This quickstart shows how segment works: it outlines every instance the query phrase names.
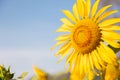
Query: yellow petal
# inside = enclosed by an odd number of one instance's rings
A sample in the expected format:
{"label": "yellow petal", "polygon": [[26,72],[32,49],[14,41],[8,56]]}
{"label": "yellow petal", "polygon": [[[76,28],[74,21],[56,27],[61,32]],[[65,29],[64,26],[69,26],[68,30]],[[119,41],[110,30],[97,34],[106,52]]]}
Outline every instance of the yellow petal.
{"label": "yellow petal", "polygon": [[91,68],[89,58],[89,54],[86,54],[86,63],[87,67],[86,65],[87,70],[86,68],[88,74],[89,72],[90,74]]}
{"label": "yellow petal", "polygon": [[120,34],[117,33],[112,31],[101,31],[103,39],[104,38],[106,38],[112,40],[120,40]]}
{"label": "yellow petal", "polygon": [[65,35],[62,35],[56,38],[56,40],[66,40],[70,39],[70,36],[67,34],[63,34]]}
{"label": "yellow petal", "polygon": [[98,5],[100,1],[101,0],[96,0],[96,1],[93,6],[92,9],[91,16],[93,17],[96,13],[98,6]]}
{"label": "yellow petal", "polygon": [[61,56],[57,62],[59,63],[67,54],[69,54],[70,49],[71,49],[70,45],[68,48],[65,48],[67,49],[61,52],[62,53]]}
{"label": "yellow petal", "polygon": [[55,31],[58,32],[70,32],[72,27],[68,26],[64,24],[57,30]]}
{"label": "yellow petal", "polygon": [[76,20],[72,13],[68,10],[62,10],[62,11],[68,18],[74,22],[76,22]]}
{"label": "yellow petal", "polygon": [[93,60],[91,56],[93,55],[89,54],[89,58],[90,66],[93,72],[94,68],[94,64]]}
{"label": "yellow petal", "polygon": [[112,25],[108,27],[101,27],[102,30],[120,30],[120,26]]}
{"label": "yellow petal", "polygon": [[98,60],[95,55],[95,51],[93,51],[91,55],[91,56],[93,60],[93,62],[95,66],[98,70],[102,70],[102,69],[98,61]]}
{"label": "yellow petal", "polygon": [[77,8],[76,3],[74,4],[72,9],[75,17],[76,17],[77,21],[81,20],[79,18],[79,16]]}
{"label": "yellow petal", "polygon": [[100,27],[108,26],[113,24],[118,23],[120,22],[120,18],[113,18],[105,20],[99,24],[99,28]]}
{"label": "yellow petal", "polygon": [[52,50],[58,46],[66,42],[65,40],[61,40],[63,41],[59,41],[50,49]]}
{"label": "yellow petal", "polygon": [[70,53],[66,60],[66,64],[67,64],[71,61],[72,57],[75,57],[72,55],[75,55],[75,51],[74,49],[71,53],[71,55]]}
{"label": "yellow petal", "polygon": [[91,0],[86,0],[85,9],[86,14],[85,12],[85,14],[87,15],[84,15],[89,17],[91,6]]}
{"label": "yellow petal", "polygon": [[106,80],[117,80],[119,76],[119,70],[116,66],[112,64],[108,64],[106,68],[105,79]]}
{"label": "yellow petal", "polygon": [[88,64],[86,67],[87,60],[86,62],[87,58],[86,60],[86,54],[84,54],[83,59],[83,66],[85,74],[87,71],[87,68]]}
{"label": "yellow petal", "polygon": [[78,55],[78,53],[79,52],[75,51],[73,56],[70,61],[70,63],[74,64],[75,61]]}
{"label": "yellow petal", "polygon": [[113,50],[107,46],[101,43],[101,45],[106,53],[112,60],[116,62],[117,60],[116,56]]}
{"label": "yellow petal", "polygon": [[69,64],[70,62],[70,69],[69,67],[70,72],[72,72],[74,68],[75,63],[78,55],[78,52],[75,51],[73,57],[71,57]]}
{"label": "yellow petal", "polygon": [[71,46],[70,48],[71,44],[72,43],[68,42],[62,46],[55,55],[56,56],[60,54],[62,54],[67,50],[71,48]]}
{"label": "yellow petal", "polygon": [[95,74],[91,71],[90,73],[89,71],[88,80],[94,80],[95,76]]}
{"label": "yellow petal", "polygon": [[70,65],[67,71],[69,71],[71,74],[73,71],[73,64],[71,63],[68,64]]}
{"label": "yellow petal", "polygon": [[67,28],[65,29],[71,29],[72,27],[73,26],[68,26],[64,24],[61,26],[59,27],[61,28],[65,28],[63,29]]}
{"label": "yellow petal", "polygon": [[100,48],[97,47],[97,50],[102,59],[103,60],[108,63],[112,64],[112,60],[108,57],[108,54],[107,56],[102,46],[98,47]]}
{"label": "yellow petal", "polygon": [[102,38],[102,39],[113,47],[116,48],[120,48],[120,44],[112,40],[106,38]]}
{"label": "yellow petal", "polygon": [[85,55],[81,54],[80,63],[79,67],[80,65],[80,74],[81,76],[84,72],[84,65],[83,67],[84,63],[83,64],[84,60],[83,61],[84,57],[84,56]]}
{"label": "yellow petal", "polygon": [[84,16],[84,7],[83,0],[77,0],[77,7],[79,15],[83,18]]}
{"label": "yellow petal", "polygon": [[58,28],[60,29],[56,30],[56,32],[70,32],[70,29],[62,28]]}
{"label": "yellow petal", "polygon": [[76,74],[78,72],[80,68],[79,69],[80,65],[79,67],[80,61],[80,55],[78,55],[75,62],[74,71]]}
{"label": "yellow petal", "polygon": [[33,67],[34,71],[38,77],[45,77],[46,75],[46,73],[42,70],[38,68],[38,67],[34,65]]}
{"label": "yellow petal", "polygon": [[[101,44],[101,49],[102,49],[104,54],[106,57],[107,58],[108,56],[108,62],[106,63],[110,64],[117,65],[116,63],[117,59],[115,53],[111,52],[112,51],[108,48],[104,48],[106,47],[103,45],[102,46],[102,41],[100,44]],[[106,51],[106,49],[107,49],[107,50]],[[110,51],[110,52],[109,53],[109,51]]]}
{"label": "yellow petal", "polygon": [[100,65],[104,68],[105,68],[104,62],[96,50],[95,53],[94,53],[96,57],[97,58]]}
{"label": "yellow petal", "polygon": [[113,10],[106,12],[102,15],[100,15],[102,16],[98,18],[97,23],[98,23],[105,18],[113,14],[118,12],[118,10]]}
{"label": "yellow petal", "polygon": [[113,5],[108,5],[100,9],[96,15],[95,16],[94,20],[95,22],[97,18],[106,10],[112,6]]}
{"label": "yellow petal", "polygon": [[62,21],[65,25],[70,26],[74,26],[74,24],[69,21],[69,20],[65,18],[61,18],[61,23]]}

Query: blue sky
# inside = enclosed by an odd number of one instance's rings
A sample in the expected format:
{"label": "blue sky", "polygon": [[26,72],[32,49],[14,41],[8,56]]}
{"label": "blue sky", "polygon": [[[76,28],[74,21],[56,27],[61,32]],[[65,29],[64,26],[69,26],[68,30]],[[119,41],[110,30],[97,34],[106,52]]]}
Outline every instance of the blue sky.
{"label": "blue sky", "polygon": [[0,56],[0,62],[1,64],[5,64],[6,66],[11,65],[11,70],[17,74],[23,73],[21,72],[26,71],[27,71],[30,73],[32,73],[32,65],[35,64],[40,68],[44,70],[49,73],[56,72],[63,70],[64,70],[64,68],[65,60],[58,64],[56,63],[58,59],[59,58],[54,57],[54,52],[55,54],[56,50],[52,51],[50,51],[50,48],[55,44],[55,40],[54,40],[59,34],[60,33],[55,33],[55,30],[61,25],[60,18],[64,17],[64,16],[61,12],[62,9],[66,9],[71,10],[72,6],[75,1],[76,0],[0,0]]}
{"label": "blue sky", "polygon": [[55,52],[56,51],[50,51],[50,48],[54,45],[55,41],[54,38],[56,38],[59,34],[60,33],[55,33],[55,31],[61,24],[60,20],[59,19],[64,16],[61,12],[62,9],[71,9],[71,7],[73,4],[75,0],[70,0],[72,1],[66,0],[0,0],[0,56],[0,62],[1,64],[5,64],[6,66],[10,65],[13,72],[14,72],[17,74],[19,74],[23,72],[23,71],[27,71],[30,73],[32,73],[32,65],[35,64],[44,70],[49,73],[56,72],[62,70],[64,70],[64,62],[63,60],[60,64],[56,64],[58,58],[57,58],[53,56]]}

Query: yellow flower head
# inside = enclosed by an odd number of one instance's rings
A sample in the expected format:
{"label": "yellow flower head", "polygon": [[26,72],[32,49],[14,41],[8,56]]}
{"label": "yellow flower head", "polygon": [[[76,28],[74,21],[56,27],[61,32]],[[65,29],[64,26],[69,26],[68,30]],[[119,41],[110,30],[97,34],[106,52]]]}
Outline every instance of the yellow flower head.
{"label": "yellow flower head", "polygon": [[116,56],[113,50],[107,46],[108,44],[116,48],[120,48],[120,44],[116,42],[120,40],[120,35],[113,30],[120,30],[120,26],[115,25],[115,24],[120,22],[120,18],[114,18],[104,19],[110,15],[117,12],[117,10],[112,10],[105,12],[103,11],[105,11],[113,5],[108,5],[103,7],[99,10],[97,12],[97,10],[100,0],[96,0],[92,7],[91,5],[91,1],[89,0],[76,0],[76,2],[73,6],[72,8],[72,12],[71,12],[68,10],[63,10],[63,12],[66,16],[68,18],[62,18],[61,20],[63,24],[62,25],[57,31],[58,32],[65,32],[57,38],[55,39],[58,41],[55,45],[54,47],[61,45],[61,47],[56,54],[57,57],[57,55],[61,55],[61,56],[59,60],[60,61],[66,56],[67,56],[66,63],[69,63],[70,65],[70,71],[79,71],[79,73],[82,77],[83,74],[88,74],[92,71],[95,71],[95,69],[100,70],[101,70],[107,65],[104,63],[116,64]]}
{"label": "yellow flower head", "polygon": [[94,80],[95,75],[94,74],[92,71],[89,75],[82,74],[84,75],[80,75],[79,72],[74,72],[70,74],[70,80],[87,80],[85,79],[90,80]]}
{"label": "yellow flower head", "polygon": [[36,80],[47,80],[47,76],[45,72],[34,65],[33,68],[36,75],[38,79]]}
{"label": "yellow flower head", "polygon": [[70,80],[79,80],[83,79],[85,75],[80,76],[79,73],[74,73],[70,74]]}
{"label": "yellow flower head", "polygon": [[108,64],[106,68],[105,79],[106,80],[116,80],[119,76],[120,78],[120,64],[117,66],[110,64]]}

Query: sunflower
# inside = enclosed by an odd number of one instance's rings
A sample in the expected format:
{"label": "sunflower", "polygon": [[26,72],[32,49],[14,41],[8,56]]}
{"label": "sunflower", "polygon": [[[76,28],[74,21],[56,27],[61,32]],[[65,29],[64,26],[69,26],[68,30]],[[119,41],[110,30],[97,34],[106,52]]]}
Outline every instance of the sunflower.
{"label": "sunflower", "polygon": [[33,68],[35,73],[37,77],[37,80],[47,80],[47,76],[45,72],[34,65]]}
{"label": "sunflower", "polygon": [[74,73],[70,74],[70,80],[81,80],[79,79],[84,78],[85,75],[81,76],[80,77],[79,73]]}
{"label": "sunflower", "polygon": [[80,74],[79,76],[79,71],[77,72],[74,73],[74,71],[71,75],[70,73],[70,80],[82,80],[80,79],[87,80],[94,80],[95,75],[93,75],[95,74],[91,72],[89,75],[85,75],[85,74],[81,76]]}
{"label": "sunflower", "polygon": [[120,78],[120,64],[117,66],[111,65],[113,64],[108,64],[106,68],[105,79],[106,80],[115,80],[119,78]]}
{"label": "sunflower", "polygon": [[62,10],[62,11],[65,15],[68,18],[61,18],[62,26],[55,32],[62,32],[63,34],[56,38],[57,42],[54,46],[53,48],[57,47],[55,46],[60,46],[60,47],[56,54],[55,53],[56,56],[61,55],[60,59],[57,61],[61,61],[67,55],[66,64],[69,64],[69,69],[71,72],[75,72],[79,71],[79,73],[81,76],[85,74],[89,74],[92,71],[96,73],[96,70],[102,71],[106,66],[107,63],[111,64],[116,65],[116,57],[115,52],[107,45],[110,45],[115,48],[120,48],[120,44],[117,42],[120,40],[120,36],[116,31],[116,30],[120,30],[120,26],[119,26],[116,24],[120,22],[120,18],[106,18],[109,16],[119,11],[115,10],[108,10],[110,11],[106,10],[112,6],[113,5],[108,5],[103,7],[97,11],[98,6],[100,2],[100,0],[96,0],[93,5],[92,7],[91,5],[91,1],[89,0],[76,0],[76,1],[72,8],[72,12],[71,12],[68,10]]}
{"label": "sunflower", "polygon": [[[117,65],[113,65],[113,64],[107,64],[106,69],[104,70],[104,78],[105,80],[117,80],[117,79],[119,80],[120,79],[120,63],[119,63],[120,59],[119,59],[119,52],[116,55],[117,56]],[[119,78],[119,79],[118,78]]]}

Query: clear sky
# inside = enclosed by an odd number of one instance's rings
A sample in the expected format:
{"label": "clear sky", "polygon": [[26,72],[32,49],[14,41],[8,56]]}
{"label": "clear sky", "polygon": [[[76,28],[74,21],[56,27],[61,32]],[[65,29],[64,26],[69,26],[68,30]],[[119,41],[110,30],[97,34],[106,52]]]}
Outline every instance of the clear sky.
{"label": "clear sky", "polygon": [[71,10],[72,6],[75,1],[76,0],[0,0],[0,64],[5,64],[5,66],[6,66],[10,65],[13,72],[14,72],[17,74],[19,74],[23,72],[24,71],[28,71],[26,72],[32,73],[32,65],[35,64],[40,68],[44,70],[49,73],[57,72],[63,70],[64,70],[64,68],[65,60],[58,64],[56,63],[58,59],[59,58],[54,57],[54,52],[55,54],[56,50],[52,51],[50,51],[50,48],[55,44],[55,40],[54,40],[59,34],[60,33],[55,33],[55,30],[61,25],[60,18],[64,17],[64,16],[61,12],[62,9],[66,9]]}
{"label": "clear sky", "polygon": [[55,44],[55,40],[54,40],[59,34],[60,33],[55,33],[55,30],[61,25],[60,18],[65,16],[61,13],[62,8],[63,9],[71,9],[72,6],[75,0],[70,0],[72,1],[66,0],[0,0],[0,64],[5,64],[5,66],[6,66],[10,65],[13,72],[14,72],[17,74],[19,74],[23,72],[23,71],[27,71],[30,73],[32,73],[32,65],[35,64],[40,68],[44,70],[49,73],[56,72],[62,70],[64,70],[64,64],[65,62],[63,61],[59,64],[56,63],[58,59],[59,58],[54,57],[55,49],[54,51],[50,51],[50,48]]}

